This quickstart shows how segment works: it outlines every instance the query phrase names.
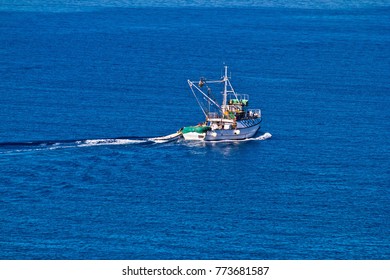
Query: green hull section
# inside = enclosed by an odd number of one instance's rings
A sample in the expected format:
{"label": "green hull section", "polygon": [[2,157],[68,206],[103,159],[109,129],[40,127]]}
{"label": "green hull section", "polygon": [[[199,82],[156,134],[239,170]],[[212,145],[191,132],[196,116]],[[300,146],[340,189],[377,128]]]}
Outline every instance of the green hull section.
{"label": "green hull section", "polygon": [[183,134],[191,132],[201,133],[205,133],[210,130],[212,129],[208,126],[187,126],[189,127],[184,127],[182,131]]}

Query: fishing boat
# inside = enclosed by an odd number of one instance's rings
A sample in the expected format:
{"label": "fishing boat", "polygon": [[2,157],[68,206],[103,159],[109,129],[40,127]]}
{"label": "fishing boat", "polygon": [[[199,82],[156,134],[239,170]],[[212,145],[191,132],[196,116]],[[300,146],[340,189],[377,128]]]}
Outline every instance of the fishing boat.
{"label": "fishing boat", "polygon": [[[249,94],[240,94],[235,91],[228,76],[228,67],[224,65],[224,75],[218,80],[209,80],[202,78],[198,81],[187,81],[190,88],[205,116],[205,121],[197,125],[184,127],[180,131],[185,140],[210,141],[237,140],[241,140],[251,138],[257,133],[261,126],[262,118],[260,109],[249,109]],[[217,85],[222,86],[222,103],[218,103],[212,92],[212,88]]]}

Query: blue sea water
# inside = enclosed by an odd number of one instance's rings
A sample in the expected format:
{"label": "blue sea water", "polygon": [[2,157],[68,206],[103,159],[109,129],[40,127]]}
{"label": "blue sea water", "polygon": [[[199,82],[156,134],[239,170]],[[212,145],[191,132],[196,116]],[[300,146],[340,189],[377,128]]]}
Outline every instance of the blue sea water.
{"label": "blue sea water", "polygon": [[[200,1],[165,2],[156,0],[145,6],[141,1],[61,1],[50,2],[5,0],[0,6],[0,259],[390,259],[390,125],[390,5],[385,1],[286,1],[282,4],[268,1],[235,1],[225,7],[222,1],[213,1],[206,5]],[[272,138],[262,141],[202,144],[181,141],[154,143],[143,138],[170,134],[182,127],[203,121],[203,117],[185,81],[202,77],[219,78],[224,64],[229,65],[235,90],[250,94],[251,105],[262,109],[263,125],[259,134],[272,133]]]}

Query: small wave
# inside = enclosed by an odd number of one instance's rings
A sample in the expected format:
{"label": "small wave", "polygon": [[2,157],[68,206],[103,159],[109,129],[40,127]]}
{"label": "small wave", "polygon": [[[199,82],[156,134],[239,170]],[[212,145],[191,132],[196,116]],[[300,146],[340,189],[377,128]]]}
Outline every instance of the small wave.
{"label": "small wave", "polygon": [[272,137],[272,134],[268,132],[267,132],[262,135],[255,138],[252,139],[254,140],[264,140],[268,139]]}

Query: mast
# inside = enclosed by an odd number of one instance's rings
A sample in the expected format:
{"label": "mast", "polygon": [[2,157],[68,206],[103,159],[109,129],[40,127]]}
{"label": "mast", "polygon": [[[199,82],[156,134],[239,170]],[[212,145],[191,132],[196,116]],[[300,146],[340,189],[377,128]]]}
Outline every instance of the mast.
{"label": "mast", "polygon": [[228,78],[228,66],[225,65],[224,67],[225,69],[225,73],[223,78],[224,86],[223,96],[222,109],[222,113],[225,113],[227,104],[227,94]]}

